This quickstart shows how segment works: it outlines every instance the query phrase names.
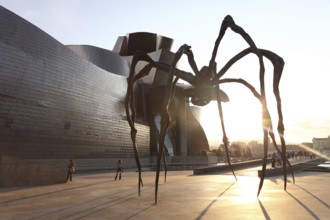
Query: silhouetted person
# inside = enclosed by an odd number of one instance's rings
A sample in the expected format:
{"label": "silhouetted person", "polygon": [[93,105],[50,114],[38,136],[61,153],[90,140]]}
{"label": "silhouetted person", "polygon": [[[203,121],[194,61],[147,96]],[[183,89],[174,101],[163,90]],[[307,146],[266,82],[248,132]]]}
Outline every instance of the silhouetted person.
{"label": "silhouetted person", "polygon": [[117,172],[115,178],[116,181],[119,174],[119,181],[121,178],[121,174],[123,171],[121,166],[122,162],[122,160],[118,160],[117,165]]}
{"label": "silhouetted person", "polygon": [[276,154],[275,151],[272,155],[271,164],[272,168],[275,168],[276,166]]}
{"label": "silhouetted person", "polygon": [[280,152],[277,152],[276,155],[276,163],[278,166],[282,166],[282,158]]}
{"label": "silhouetted person", "polygon": [[75,165],[73,161],[71,160],[70,159],[68,166],[67,181],[70,181],[68,180],[72,181],[72,175],[75,170]]}

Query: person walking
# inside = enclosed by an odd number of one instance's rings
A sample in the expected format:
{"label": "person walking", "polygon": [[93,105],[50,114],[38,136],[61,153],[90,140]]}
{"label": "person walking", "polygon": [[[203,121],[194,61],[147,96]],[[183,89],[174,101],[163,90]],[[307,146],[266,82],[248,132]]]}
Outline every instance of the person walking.
{"label": "person walking", "polygon": [[118,160],[117,165],[117,172],[115,178],[116,181],[117,179],[118,175],[119,176],[119,180],[121,180],[121,174],[123,171],[121,166],[122,164],[122,160],[120,160],[122,159]]}
{"label": "person walking", "polygon": [[68,168],[67,177],[67,181],[70,181],[68,180],[72,181],[72,176],[74,171],[75,173],[75,165],[72,159],[69,161]]}

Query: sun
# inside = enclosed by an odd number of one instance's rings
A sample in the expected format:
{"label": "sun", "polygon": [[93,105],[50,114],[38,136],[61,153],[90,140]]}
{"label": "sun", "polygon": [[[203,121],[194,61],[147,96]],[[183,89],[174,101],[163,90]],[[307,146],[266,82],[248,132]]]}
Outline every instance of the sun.
{"label": "sun", "polygon": [[[251,100],[251,98],[243,96],[237,96],[239,97],[232,96],[231,101],[226,103],[222,103],[223,114],[224,118],[225,127],[227,136],[231,142],[234,141],[240,141],[259,140],[263,138],[261,119],[262,119],[261,110],[261,105],[255,100]],[[223,135],[216,101],[212,101],[212,102],[202,108],[201,119],[201,124],[205,132],[209,142],[210,147],[215,147],[219,146],[222,142]]]}

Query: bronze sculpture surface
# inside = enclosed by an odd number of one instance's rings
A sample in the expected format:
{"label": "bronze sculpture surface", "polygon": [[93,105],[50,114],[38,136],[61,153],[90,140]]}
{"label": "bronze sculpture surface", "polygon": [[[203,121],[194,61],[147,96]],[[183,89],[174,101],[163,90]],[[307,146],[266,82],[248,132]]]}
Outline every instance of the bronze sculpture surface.
{"label": "bronze sculpture surface", "polygon": [[[157,203],[159,176],[162,158],[165,164],[164,147],[164,143],[165,135],[171,120],[169,114],[169,107],[175,91],[175,86],[179,79],[184,80],[192,86],[190,89],[191,103],[195,105],[202,106],[207,105],[213,98],[217,101],[222,130],[224,146],[228,163],[231,166],[228,150],[229,140],[226,133],[223,112],[221,104],[221,95],[220,84],[227,83],[238,83],[248,88],[261,103],[262,111],[262,122],[263,136],[264,154],[261,174],[258,191],[258,197],[262,188],[264,180],[267,162],[268,148],[268,135],[271,139],[276,149],[281,153],[283,162],[284,182],[284,190],[286,190],[287,179],[286,170],[286,165],[291,166],[286,157],[286,145],[284,137],[284,126],[279,85],[284,65],[283,59],[276,54],[270,51],[258,48],[250,36],[240,26],[236,25],[232,17],[228,15],[224,19],[221,25],[220,31],[215,43],[211,59],[208,66],[203,67],[199,70],[195,61],[191,47],[185,44],[180,47],[173,58],[171,65],[155,61],[146,53],[142,51],[136,52],[133,57],[129,75],[127,91],[125,103],[127,120],[131,128],[131,137],[137,166],[139,171],[138,186],[138,191],[140,196],[140,189],[143,184],[141,174],[141,165],[138,154],[138,150],[136,140],[137,129],[135,127],[136,112],[134,102],[134,84],[140,79],[149,74],[152,68],[156,68],[168,73],[169,77],[167,84],[168,89],[163,104],[163,108],[161,114],[161,123],[159,143],[159,149],[157,157],[157,161],[155,187],[155,203]],[[257,55],[259,62],[259,75],[260,89],[259,91],[246,80],[239,78],[222,78],[232,65],[242,58],[251,53]],[[234,56],[218,71],[215,60],[221,40],[225,34],[227,27],[238,34],[248,43],[249,47]],[[277,144],[275,138],[271,116],[268,109],[265,91],[265,68],[263,59],[264,57],[271,61],[274,68],[273,75],[273,91],[276,98],[278,119],[277,130],[281,144],[281,150]],[[181,59],[182,55],[186,55],[193,73],[183,71],[176,68],[176,64]],[[135,69],[139,61],[143,61],[147,63],[141,70],[136,73]],[[236,177],[233,169],[231,168],[232,174]],[[294,182],[293,172],[291,168],[292,177]]]}

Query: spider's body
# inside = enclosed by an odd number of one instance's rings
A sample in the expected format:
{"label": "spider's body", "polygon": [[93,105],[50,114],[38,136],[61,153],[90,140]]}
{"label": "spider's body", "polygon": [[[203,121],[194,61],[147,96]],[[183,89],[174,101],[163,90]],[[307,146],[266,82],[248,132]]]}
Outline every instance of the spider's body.
{"label": "spider's body", "polygon": [[[176,85],[179,79],[185,81],[191,85],[189,89],[184,89],[186,96],[190,97],[191,104],[199,106],[206,106],[212,99],[217,101],[223,136],[223,141],[228,162],[231,167],[228,151],[229,140],[226,133],[221,102],[229,99],[224,92],[220,90],[219,85],[223,83],[238,83],[247,87],[260,102],[262,109],[263,124],[261,125],[264,135],[264,155],[258,193],[260,193],[263,183],[267,161],[268,151],[268,136],[270,136],[276,149],[282,154],[284,177],[284,189],[286,189],[286,161],[290,165],[286,158],[286,147],[284,137],[284,128],[279,89],[279,84],[284,64],[283,59],[274,53],[270,51],[257,48],[251,37],[239,26],[235,24],[234,20],[230,16],[226,16],[222,23],[218,37],[215,42],[214,49],[208,66],[203,66],[199,71],[196,64],[191,47],[185,44],[180,47],[176,53],[170,65],[160,62],[155,61],[145,53],[141,51],[137,52],[133,57],[128,82],[127,94],[125,102],[127,118],[129,124],[131,128],[131,137],[137,165],[139,172],[139,176],[138,185],[140,194],[140,188],[142,184],[141,169],[136,142],[135,113],[133,89],[135,82],[140,79],[149,74],[152,68],[156,68],[166,72],[168,76],[166,96],[163,101],[164,105],[161,111],[161,121],[160,132],[158,140],[159,150],[157,159],[155,191],[155,203],[157,203],[157,195],[161,160],[164,156],[164,145],[165,135],[170,123],[169,111],[168,110],[175,91]],[[260,93],[253,86],[243,79],[222,78],[229,68],[242,58],[251,53],[254,54],[259,58],[259,65]],[[232,58],[217,73],[215,60],[219,45],[228,27],[240,35],[248,43],[249,47],[239,53]],[[273,90],[277,101],[278,123],[278,133],[281,140],[282,149],[280,150],[277,145],[275,139],[271,117],[267,107],[264,78],[265,70],[263,60],[264,57],[270,60],[274,67]],[[176,68],[176,64],[181,59],[182,55],[186,55],[193,73],[183,71]],[[141,61],[144,61],[148,63],[138,73],[135,72],[136,64]],[[232,168],[232,174],[236,177]]]}
{"label": "spider's body", "polygon": [[193,105],[201,106],[205,106],[206,105],[213,99],[213,95],[214,89],[212,85],[211,86],[210,81],[213,75],[211,70],[208,66],[203,66],[199,73],[196,77],[196,84],[194,90],[194,92],[191,97],[191,101]]}

